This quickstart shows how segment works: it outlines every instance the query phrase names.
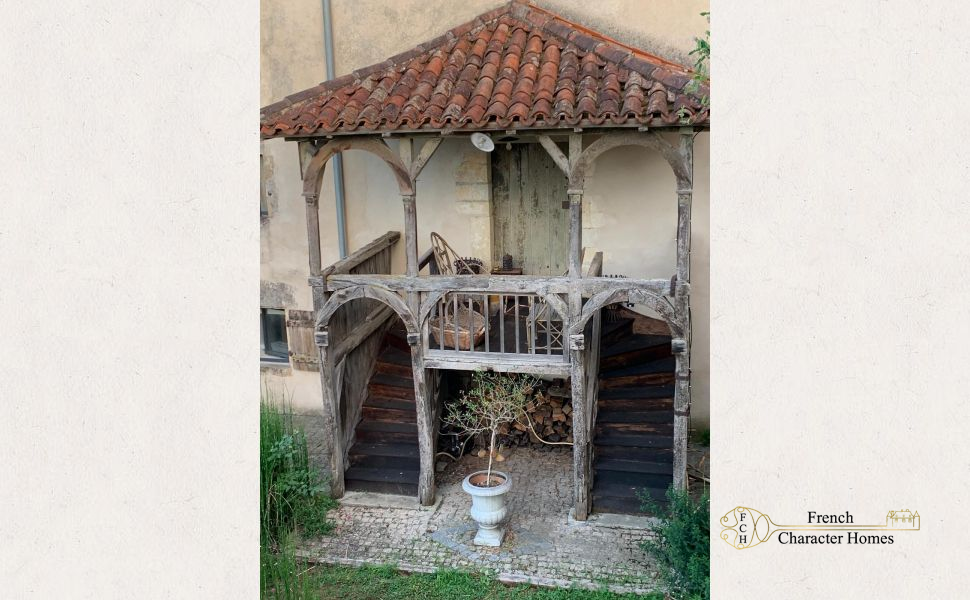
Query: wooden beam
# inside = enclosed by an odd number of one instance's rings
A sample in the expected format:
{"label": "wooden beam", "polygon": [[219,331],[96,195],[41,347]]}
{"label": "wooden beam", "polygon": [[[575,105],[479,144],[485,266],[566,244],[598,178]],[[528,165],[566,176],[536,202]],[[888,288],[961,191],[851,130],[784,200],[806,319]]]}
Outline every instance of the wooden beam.
{"label": "wooden beam", "polygon": [[567,377],[571,371],[565,356],[559,355],[521,354],[510,353],[457,351],[451,350],[429,349],[424,352],[424,364],[426,368],[474,371],[487,371],[521,373]]}
{"label": "wooden beam", "polygon": [[417,233],[417,224],[415,195],[402,195],[402,202],[404,207],[405,219],[405,243],[406,261],[407,265],[406,269],[407,275],[413,277],[417,276],[418,272]]}
{"label": "wooden beam", "polygon": [[[286,141],[304,141],[322,139],[337,139],[346,137],[367,138],[396,138],[408,136],[423,137],[434,137],[458,133],[467,134],[478,132],[490,134],[504,133],[505,129],[485,128],[463,128],[458,132],[453,128],[449,129],[439,128],[428,125],[412,130],[380,133],[355,131],[320,132],[307,135],[293,136],[281,136]],[[515,130],[519,137],[542,133],[552,136],[560,136],[570,133],[589,133],[593,135],[601,135],[614,132],[663,131],[671,132],[679,130],[682,126],[678,124],[673,126],[659,118],[652,119],[645,127],[639,123],[599,125],[586,121],[581,126],[571,126],[556,128],[519,128]],[[693,126],[695,132],[709,131],[709,124],[698,125]]]}
{"label": "wooden beam", "polygon": [[568,293],[569,311],[569,324],[575,323],[580,317],[582,312],[582,291],[576,284],[582,276],[581,268],[582,264],[582,190],[569,190],[570,222],[569,255],[569,278],[575,283],[570,286]]}
{"label": "wooden beam", "polygon": [[570,165],[569,160],[555,142],[548,135],[540,135],[536,138],[562,172],[568,179],[570,172]]}
{"label": "wooden beam", "polygon": [[316,276],[322,274],[322,262],[320,246],[320,232],[319,219],[318,198],[317,194],[304,195],[306,205],[306,209],[308,240],[308,249],[309,267],[311,276]]}
{"label": "wooden beam", "polygon": [[686,182],[680,182],[678,188],[677,268],[677,274],[678,282],[690,282],[690,251],[692,184],[687,182],[692,182],[693,160],[693,136],[691,132],[680,134],[680,152],[685,164],[684,168],[688,175]]}
{"label": "wooden beam", "polygon": [[569,190],[568,194],[570,210],[570,239],[569,262],[569,277],[573,279],[582,277],[581,268],[582,256],[581,258],[582,246],[582,206],[583,194],[582,190]]}
{"label": "wooden beam", "polygon": [[411,137],[405,137],[400,139],[399,148],[399,154],[404,167],[410,170],[413,161],[414,143],[414,139]]}
{"label": "wooden beam", "polygon": [[569,173],[571,173],[582,154],[582,136],[580,132],[569,134],[568,141],[568,149],[569,153],[568,157]]}
{"label": "wooden beam", "polygon": [[425,166],[443,141],[441,137],[430,139],[424,143],[417,157],[410,164],[410,175],[412,180],[416,180]]}
{"label": "wooden beam", "polygon": [[[655,294],[671,295],[670,279],[635,279],[600,277],[581,278],[573,280],[567,277],[480,275],[434,276],[418,276],[370,274],[366,275],[346,274],[332,274],[325,279],[327,289],[333,291],[355,286],[374,286],[397,292],[418,292],[451,291],[515,294],[543,293],[550,294],[565,294],[574,288],[580,290],[585,297],[605,291],[617,289],[641,289]],[[311,284],[322,286],[324,280],[311,278]]]}

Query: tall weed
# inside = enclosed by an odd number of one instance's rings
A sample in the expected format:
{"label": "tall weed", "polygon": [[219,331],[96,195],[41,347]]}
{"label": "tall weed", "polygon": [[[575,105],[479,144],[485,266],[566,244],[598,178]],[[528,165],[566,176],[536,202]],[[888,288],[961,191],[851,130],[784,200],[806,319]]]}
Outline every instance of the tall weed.
{"label": "tall weed", "polygon": [[677,490],[672,487],[667,490],[668,505],[663,509],[647,497],[642,497],[645,510],[659,516],[659,522],[652,527],[655,537],[642,543],[641,547],[655,559],[662,579],[672,597],[679,600],[710,600],[710,549],[709,494],[706,490],[699,499],[694,500],[686,490]]}
{"label": "tall weed", "polygon": [[327,512],[337,503],[327,495],[325,483],[310,463],[305,434],[294,425],[293,414],[284,394],[281,398],[266,389],[261,399],[260,422],[260,525],[261,558],[260,573],[262,597],[286,600],[312,597],[311,583],[306,576],[307,564],[295,556],[294,536],[297,529],[307,536],[329,533],[333,528]]}

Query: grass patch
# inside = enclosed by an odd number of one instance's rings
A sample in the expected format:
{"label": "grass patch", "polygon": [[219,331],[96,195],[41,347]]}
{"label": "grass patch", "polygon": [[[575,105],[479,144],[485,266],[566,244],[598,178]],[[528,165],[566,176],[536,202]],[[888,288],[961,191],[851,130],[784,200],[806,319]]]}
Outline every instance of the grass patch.
{"label": "grass patch", "polygon": [[330,533],[334,525],[328,518],[328,511],[338,504],[325,493],[325,482],[310,465],[305,436],[294,424],[292,412],[287,401],[278,402],[268,389],[262,394],[260,415],[260,567],[261,597],[283,599],[318,598],[319,594],[305,576],[307,565],[295,557],[293,539],[297,529],[308,536]]}
{"label": "grass patch", "polygon": [[451,570],[443,570],[430,574],[417,573],[409,574],[399,573],[393,566],[367,567],[317,566],[307,574],[307,578],[321,597],[349,600],[411,600],[415,598],[450,600],[623,600],[637,598],[652,600],[662,600],[663,595],[639,596],[601,591],[573,589],[548,589],[522,585],[507,586],[484,574],[475,574]]}
{"label": "grass patch", "polygon": [[644,509],[659,516],[659,523],[651,527],[657,538],[642,542],[641,547],[656,560],[663,581],[672,597],[679,600],[710,600],[710,567],[709,491],[705,491],[698,499],[694,500],[686,490],[677,490],[672,487],[666,492],[669,503],[666,508],[661,508],[648,497],[643,497]]}

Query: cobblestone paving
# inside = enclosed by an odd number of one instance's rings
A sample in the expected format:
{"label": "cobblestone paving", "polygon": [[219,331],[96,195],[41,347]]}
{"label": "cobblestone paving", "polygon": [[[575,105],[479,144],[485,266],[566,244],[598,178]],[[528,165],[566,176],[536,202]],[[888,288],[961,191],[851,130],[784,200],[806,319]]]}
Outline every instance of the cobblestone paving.
{"label": "cobblestone paving", "polygon": [[569,521],[567,517],[572,499],[572,457],[569,449],[548,452],[519,448],[514,450],[508,460],[496,466],[511,476],[513,484],[508,497],[510,513],[505,540],[501,548],[476,547],[472,543],[476,527],[469,514],[470,498],[461,488],[462,477],[473,471],[485,468],[488,460],[468,455],[436,475],[441,504],[433,510],[376,508],[343,505],[331,513],[337,525],[334,535],[305,540],[300,547],[300,555],[319,562],[354,564],[395,564],[404,569],[427,570],[444,567],[493,572],[505,580],[562,586],[579,585],[586,587],[606,585],[615,591],[645,592],[655,589],[655,570],[638,544],[650,534],[644,530]]}

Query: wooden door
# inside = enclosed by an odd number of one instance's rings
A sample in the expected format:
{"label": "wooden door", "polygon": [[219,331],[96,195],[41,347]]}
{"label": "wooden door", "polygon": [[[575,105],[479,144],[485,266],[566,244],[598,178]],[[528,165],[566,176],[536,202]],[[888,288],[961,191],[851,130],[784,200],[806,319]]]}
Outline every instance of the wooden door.
{"label": "wooden door", "polygon": [[514,267],[522,267],[524,274],[558,276],[568,270],[569,216],[566,178],[543,148],[537,144],[513,144],[510,150],[500,143],[492,154],[492,245],[493,251],[492,266],[501,266],[503,254],[512,254]]}

